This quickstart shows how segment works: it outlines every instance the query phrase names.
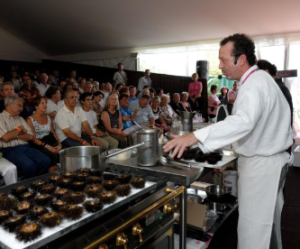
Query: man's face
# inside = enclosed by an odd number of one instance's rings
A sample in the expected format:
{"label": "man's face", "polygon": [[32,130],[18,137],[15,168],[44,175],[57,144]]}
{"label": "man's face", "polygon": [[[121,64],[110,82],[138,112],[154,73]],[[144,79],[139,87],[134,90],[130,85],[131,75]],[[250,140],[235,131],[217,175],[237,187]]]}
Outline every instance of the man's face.
{"label": "man's face", "polygon": [[135,88],[130,88],[129,93],[130,91],[130,96],[135,96],[136,94],[136,88],[134,87]]}
{"label": "man's face", "polygon": [[174,104],[175,103],[179,103],[180,99],[180,98],[179,94],[175,94],[173,97]]}
{"label": "man's face", "polygon": [[86,83],[84,87],[84,92],[89,93],[91,92],[92,88],[92,84],[90,84]]}
{"label": "man's face", "polygon": [[150,71],[146,71],[145,74],[146,77],[149,77],[150,75]]}
{"label": "man's face", "polygon": [[71,71],[70,75],[72,78],[76,78],[76,74],[77,74],[75,70]]}
{"label": "man's face", "polygon": [[61,94],[60,90],[56,90],[58,91],[51,97],[53,98],[57,101],[60,101],[61,99]]}
{"label": "man's face", "polygon": [[67,107],[75,107],[77,102],[78,96],[77,92],[75,91],[71,91],[71,93],[70,91],[65,99],[65,103]]}
{"label": "man's face", "polygon": [[10,85],[4,85],[2,90],[2,94],[3,98],[10,97],[14,95],[15,94],[14,89],[14,87]]}
{"label": "man's face", "polygon": [[43,74],[41,78],[41,82],[44,84],[47,84],[48,78],[48,76],[44,74]]}
{"label": "man's face", "polygon": [[125,69],[124,68],[124,65],[122,64],[120,65],[119,65],[118,69],[121,70]]}
{"label": "man's face", "polygon": [[149,99],[145,98],[141,98],[139,101],[139,104],[141,108],[145,108],[148,104],[149,103]]}
{"label": "man's face", "polygon": [[119,102],[121,107],[123,107],[123,108],[128,106],[129,104],[129,99],[125,97],[123,97]]}
{"label": "man's face", "polygon": [[106,86],[106,91],[108,92],[112,92],[112,85],[109,83],[107,83]]}
{"label": "man's face", "polygon": [[31,85],[31,80],[29,76],[24,76],[23,78],[23,82],[26,87],[30,87]]}
{"label": "man's face", "polygon": [[84,106],[90,108],[91,110],[92,106],[92,97],[91,96],[87,96],[84,101],[83,104]]}
{"label": "man's face", "polygon": [[11,115],[15,116],[19,116],[21,112],[23,109],[23,103],[20,99],[16,99],[14,103],[10,103],[8,106],[9,111]]}
{"label": "man's face", "polygon": [[233,48],[233,42],[229,42],[223,46],[220,47],[219,52],[219,58],[220,62],[219,63],[219,67],[222,71],[222,72],[226,77],[227,79],[234,80],[239,79],[239,75],[240,75],[239,71],[239,67],[236,65],[234,63],[235,58],[234,57],[232,54]]}

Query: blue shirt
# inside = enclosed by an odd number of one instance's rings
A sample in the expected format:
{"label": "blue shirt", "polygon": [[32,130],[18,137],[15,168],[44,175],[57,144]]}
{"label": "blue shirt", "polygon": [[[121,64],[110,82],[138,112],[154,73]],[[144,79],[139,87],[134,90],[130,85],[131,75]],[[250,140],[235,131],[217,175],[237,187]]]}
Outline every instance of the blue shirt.
{"label": "blue shirt", "polygon": [[[119,109],[123,118],[123,116],[129,117],[133,114],[132,113],[129,109],[128,107],[124,108],[122,108],[121,105]],[[133,125],[131,121],[126,121],[122,120],[123,126],[123,130],[124,130],[132,126]]]}
{"label": "blue shirt", "polygon": [[129,100],[129,102],[138,101],[139,99],[137,97],[133,98],[130,97]]}

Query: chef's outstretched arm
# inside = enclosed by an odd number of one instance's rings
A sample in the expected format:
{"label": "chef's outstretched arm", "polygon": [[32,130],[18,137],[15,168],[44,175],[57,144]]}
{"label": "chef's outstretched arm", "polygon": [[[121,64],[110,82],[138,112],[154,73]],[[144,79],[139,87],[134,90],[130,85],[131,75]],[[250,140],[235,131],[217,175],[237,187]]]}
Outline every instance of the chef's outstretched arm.
{"label": "chef's outstretched arm", "polygon": [[180,158],[186,148],[191,146],[199,142],[194,133],[190,133],[185,135],[179,136],[172,136],[173,138],[172,140],[165,144],[165,145],[163,148],[165,152],[169,152],[170,150],[174,149],[172,154],[171,157],[173,158],[177,155],[178,158]]}

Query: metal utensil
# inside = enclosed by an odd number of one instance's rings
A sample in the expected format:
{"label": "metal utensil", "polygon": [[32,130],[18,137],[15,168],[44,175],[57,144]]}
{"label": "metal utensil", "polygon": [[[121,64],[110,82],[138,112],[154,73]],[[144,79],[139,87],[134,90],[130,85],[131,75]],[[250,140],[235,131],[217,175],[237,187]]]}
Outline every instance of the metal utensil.
{"label": "metal utensil", "polygon": [[117,155],[118,155],[129,150],[139,147],[145,144],[144,142],[137,144],[126,148],[110,154],[105,157],[105,158],[109,158],[114,156]]}
{"label": "metal utensil", "polygon": [[[184,170],[184,167],[182,167],[178,165],[171,164],[170,161],[168,160],[169,159],[163,156],[159,156],[158,160],[159,160],[160,163],[164,166],[165,166],[178,169],[180,170]],[[168,164],[169,162],[170,164]]]}

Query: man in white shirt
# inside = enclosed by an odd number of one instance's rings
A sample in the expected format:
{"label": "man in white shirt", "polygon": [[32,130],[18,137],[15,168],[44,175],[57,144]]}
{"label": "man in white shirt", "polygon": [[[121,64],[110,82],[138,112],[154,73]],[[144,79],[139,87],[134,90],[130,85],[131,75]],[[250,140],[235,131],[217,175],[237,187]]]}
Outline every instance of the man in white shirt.
{"label": "man in white shirt", "polygon": [[124,65],[122,63],[118,63],[118,71],[114,73],[113,79],[115,83],[115,85],[120,84],[118,83],[123,83],[125,86],[127,82],[127,75],[125,71],[122,69],[124,69]]}
{"label": "man in white shirt", "polygon": [[105,95],[104,96],[100,102],[101,107],[103,107],[104,109],[106,102],[106,100],[108,96],[112,91],[112,86],[110,82],[107,82],[105,85],[105,91],[103,91],[101,92]]}
{"label": "man in white shirt", "polygon": [[53,119],[55,118],[56,114],[58,111],[59,110],[58,103],[61,99],[61,93],[58,87],[56,86],[50,86],[46,92],[45,95],[47,98],[47,107],[46,114],[47,114]]}
{"label": "man in white shirt", "polygon": [[140,92],[145,88],[143,87],[148,86],[150,88],[152,84],[152,81],[150,77],[150,71],[151,70],[147,69],[145,71],[145,76],[144,76],[139,79],[138,86],[138,92]]}
{"label": "man in white shirt", "polygon": [[[66,92],[64,98],[65,105],[59,110],[55,118],[55,125],[56,133],[58,137],[64,148],[84,145],[82,146],[93,145],[100,146],[100,143],[94,136],[90,126],[81,107],[76,106],[77,102],[78,95],[76,91],[71,90]],[[83,128],[88,135],[82,135],[81,131]]]}
{"label": "man in white shirt", "polygon": [[219,67],[227,78],[231,80],[238,80],[240,84],[239,92],[233,108],[233,115],[229,116],[224,120],[210,126],[172,140],[164,146],[165,153],[173,149],[172,157],[181,157],[185,148],[197,143],[204,153],[212,152],[229,144],[233,144],[234,151],[239,155],[238,166],[239,176],[238,185],[239,207],[238,238],[238,249],[269,249],[273,222],[275,226],[274,232],[276,239],[277,248],[281,248],[280,217],[283,204],[282,191],[289,155],[286,151],[293,143],[290,122],[290,112],[288,104],[273,78],[267,73],[256,66],[255,46],[253,40],[242,34],[236,34],[223,39],[220,44],[219,57],[220,62]]}
{"label": "man in white shirt", "polygon": [[45,93],[50,86],[48,83],[48,75],[44,73],[42,73],[41,76],[41,80],[40,84],[36,84],[36,86],[42,96],[46,95],[45,94]]}

